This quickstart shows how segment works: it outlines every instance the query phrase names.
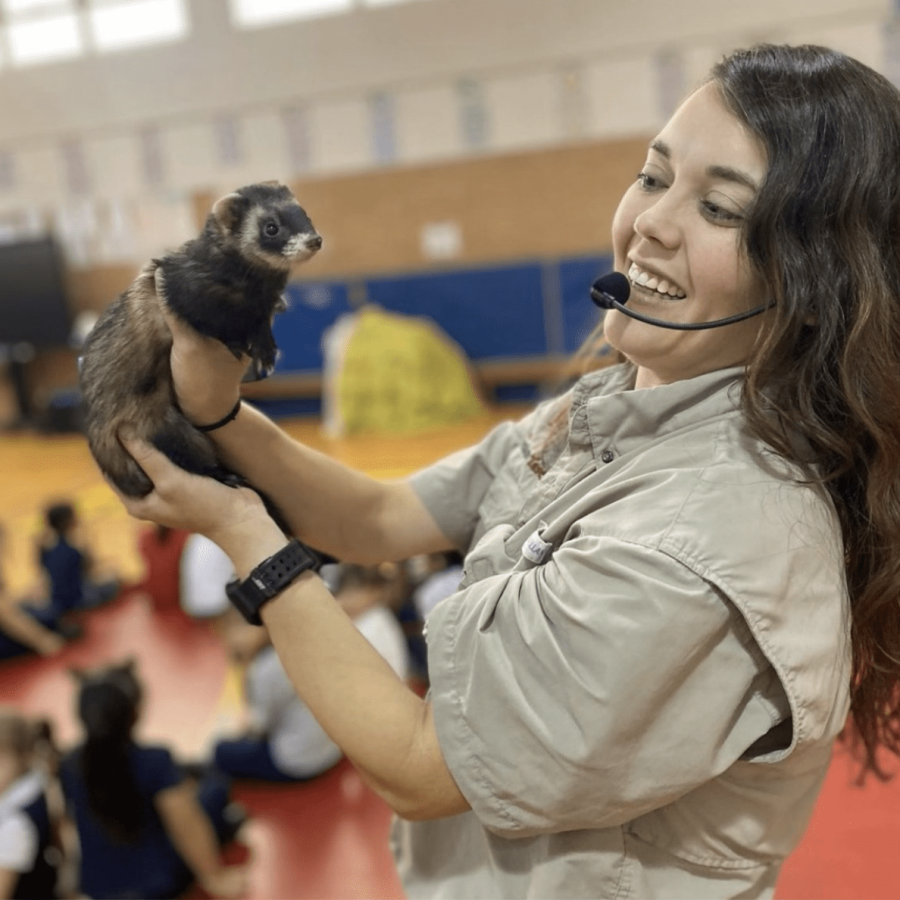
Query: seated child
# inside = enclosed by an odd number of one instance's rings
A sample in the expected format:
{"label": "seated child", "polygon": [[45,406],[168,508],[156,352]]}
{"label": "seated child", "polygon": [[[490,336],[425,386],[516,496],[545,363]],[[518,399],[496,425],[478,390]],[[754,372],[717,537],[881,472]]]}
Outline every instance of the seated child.
{"label": "seated child", "polygon": [[6,539],[6,529],[0,523],[0,660],[7,659],[30,653],[37,653],[43,656],[50,656],[58,652],[65,646],[66,638],[60,633],[57,618],[50,609],[32,609],[23,606],[9,594],[4,578],[3,565],[5,561]]}
{"label": "seated child", "polygon": [[45,511],[45,528],[39,540],[38,554],[40,564],[47,574],[50,584],[50,609],[58,618],[74,611],[96,607],[112,599],[119,592],[119,579],[97,579],[94,562],[88,549],[81,540],[79,519],[73,504],[64,501],[52,504]]}
{"label": "seated child", "polygon": [[156,613],[167,614],[181,611],[180,600],[180,569],[182,554],[186,542],[190,536],[189,532],[160,525],[152,525],[141,530],[138,539],[138,551],[144,563],[144,573],[141,581],[135,585],[135,589],[147,597]]}
{"label": "seated child", "polygon": [[59,811],[55,810],[49,794],[51,786],[48,760],[51,766],[55,755],[48,723],[29,720],[12,709],[0,709],[0,898],[55,898],[59,896],[57,886],[60,855],[56,837]]}
{"label": "seated child", "polygon": [[223,897],[247,897],[248,884],[245,867],[222,865],[220,847],[232,838],[243,817],[233,815],[236,805],[229,803],[229,782],[223,775],[208,774],[200,785],[185,777],[167,748],[136,743],[132,733],[140,715],[142,692],[132,661],[91,672],[73,672],[79,683],[78,710],[86,740],[63,759],[60,776],[70,814],[76,825],[81,849],[80,892],[94,898],[165,898],[178,896],[196,879],[207,893]]}

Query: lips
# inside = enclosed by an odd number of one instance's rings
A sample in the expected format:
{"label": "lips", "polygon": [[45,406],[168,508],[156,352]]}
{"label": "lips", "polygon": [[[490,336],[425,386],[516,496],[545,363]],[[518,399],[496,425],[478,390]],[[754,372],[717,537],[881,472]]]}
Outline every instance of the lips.
{"label": "lips", "polygon": [[652,291],[667,299],[683,299],[687,296],[677,285],[665,278],[643,269],[635,263],[632,263],[628,271],[628,277],[632,284],[648,291]]}

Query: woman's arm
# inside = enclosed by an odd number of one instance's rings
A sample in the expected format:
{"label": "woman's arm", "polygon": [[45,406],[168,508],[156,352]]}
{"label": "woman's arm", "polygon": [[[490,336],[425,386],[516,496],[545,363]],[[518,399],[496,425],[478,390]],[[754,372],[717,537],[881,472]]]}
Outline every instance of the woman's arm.
{"label": "woman's arm", "polygon": [[154,800],[170,839],[205,891],[217,897],[247,897],[248,885],[246,868],[242,866],[224,866],[221,861],[218,843],[212,824],[196,799],[194,782],[184,781],[177,785],[159,792]]}
{"label": "woman's arm", "polygon": [[[407,687],[375,649],[362,636],[318,577],[307,572],[262,608],[262,615],[277,652],[296,691],[331,738],[341,747],[373,789],[382,796],[397,813],[408,818],[435,818],[459,813],[468,808],[445,763],[438,741],[430,705]],[[143,500],[122,498],[131,515],[204,533],[229,554],[239,578],[246,578],[257,564],[285,546],[286,539],[251,491],[234,489],[184,472],[148,445],[128,441],[125,445],[154,483],[156,489]]]}
{"label": "woman's arm", "polygon": [[[469,806],[450,774],[438,742],[430,704],[407,687],[380,654],[362,636],[317,576],[308,573],[263,607],[262,617],[292,683],[319,723],[355,765],[364,779],[401,817],[412,819],[437,818],[464,812]],[[245,562],[238,568],[246,575],[255,563]]]}
{"label": "woman's arm", "polygon": [[245,404],[234,421],[213,433],[217,447],[226,465],[246,477],[251,484],[273,498],[296,536],[317,548],[342,560],[362,564],[376,564],[452,547],[409,484],[380,482],[296,441],[257,410]]}

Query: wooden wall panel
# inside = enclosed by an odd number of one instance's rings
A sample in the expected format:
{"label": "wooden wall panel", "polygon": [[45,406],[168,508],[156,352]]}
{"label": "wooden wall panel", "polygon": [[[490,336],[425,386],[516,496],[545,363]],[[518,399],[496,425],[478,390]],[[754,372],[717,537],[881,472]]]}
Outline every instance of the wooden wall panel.
{"label": "wooden wall panel", "polygon": [[[619,199],[642,165],[647,142],[642,138],[534,152],[494,156],[430,166],[390,169],[347,176],[300,180],[291,185],[325,239],[324,248],[311,263],[298,267],[295,274],[300,279],[355,277],[378,273],[430,269],[442,264],[424,256],[420,243],[422,226],[441,221],[456,222],[462,233],[462,253],[447,263],[458,266],[498,263],[526,258],[563,256],[609,251],[611,221]],[[91,267],[68,272],[73,310],[102,310],[130,283],[145,260],[135,260],[133,264]],[[210,191],[197,192],[191,200],[198,231],[217,197]]]}
{"label": "wooden wall panel", "polygon": [[419,235],[423,226],[440,221],[455,221],[462,233],[462,254],[451,262],[456,265],[489,263],[531,257],[559,256],[608,251],[611,220],[620,197],[643,163],[647,141],[638,139],[484,158],[447,164],[293,182],[292,187],[324,238],[324,247],[315,260],[297,270],[298,278],[307,279],[433,268],[436,263],[422,254]]}

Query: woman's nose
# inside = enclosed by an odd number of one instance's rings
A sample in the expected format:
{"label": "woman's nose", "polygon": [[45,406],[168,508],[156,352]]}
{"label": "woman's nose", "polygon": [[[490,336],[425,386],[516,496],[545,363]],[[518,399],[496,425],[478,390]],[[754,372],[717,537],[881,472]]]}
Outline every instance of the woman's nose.
{"label": "woman's nose", "polygon": [[678,203],[669,191],[662,195],[657,197],[652,204],[643,210],[636,218],[634,222],[634,229],[638,235],[647,240],[653,240],[669,248],[676,246],[680,240],[681,230],[678,212]]}

